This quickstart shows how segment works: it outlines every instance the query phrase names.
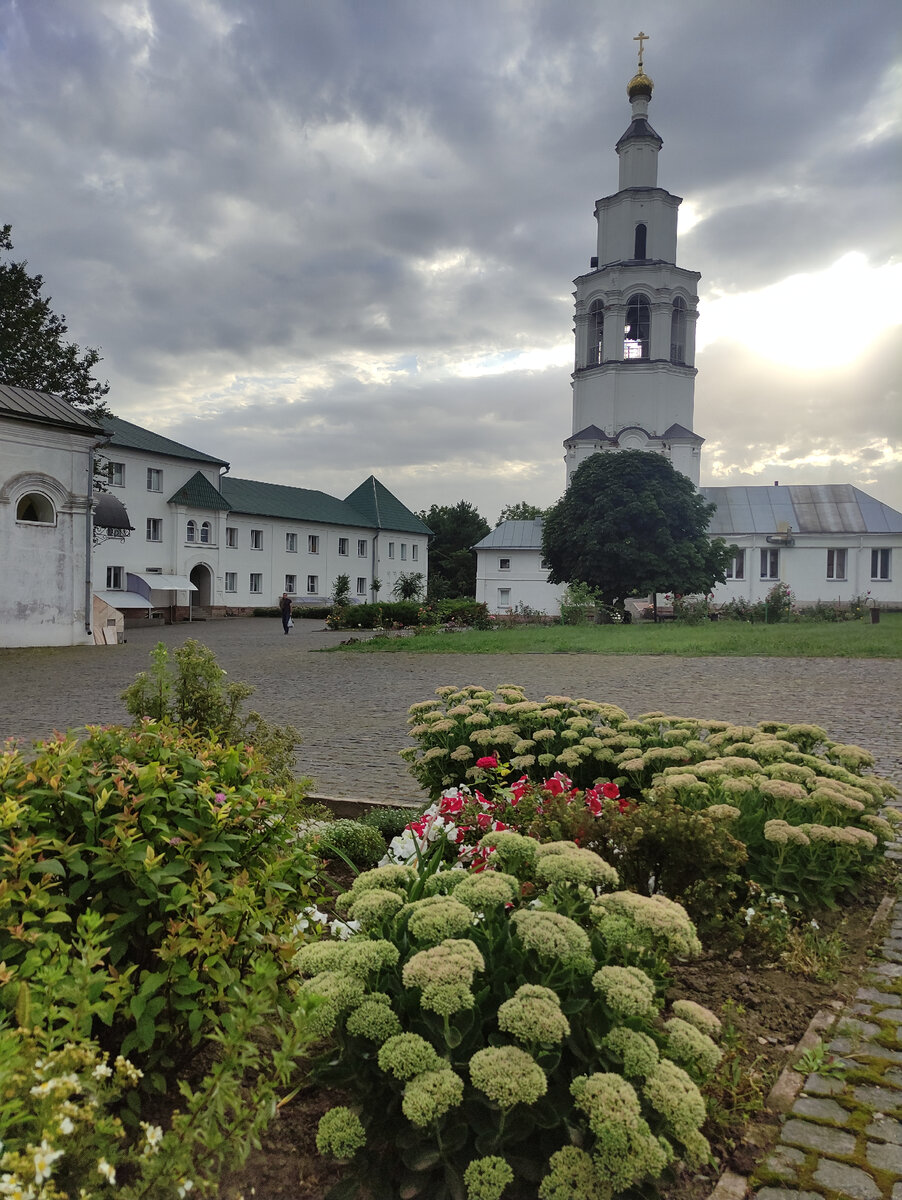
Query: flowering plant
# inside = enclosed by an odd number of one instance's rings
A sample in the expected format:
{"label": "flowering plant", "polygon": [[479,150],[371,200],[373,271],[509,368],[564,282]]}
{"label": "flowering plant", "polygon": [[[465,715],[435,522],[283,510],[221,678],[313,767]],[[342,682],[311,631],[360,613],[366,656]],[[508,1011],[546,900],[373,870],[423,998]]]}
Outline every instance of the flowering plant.
{"label": "flowering plant", "polygon": [[[507,1188],[548,1200],[563,1194],[589,1200],[653,1181],[676,1156],[699,1165],[710,1153],[700,1130],[705,1107],[697,1086],[717,1064],[716,1016],[693,1004],[662,1022],[660,990],[653,977],[636,965],[622,965],[643,936],[665,958],[700,951],[691,923],[679,905],[616,892],[616,872],[603,859],[570,843],[541,844],[508,828],[486,833],[477,848],[489,852],[484,870],[449,869],[423,877],[423,859],[385,865],[358,876],[341,906],[363,929],[346,941],[325,940],[302,948],[294,959],[302,978],[300,994],[323,997],[314,1018],[324,1043],[313,1077],[351,1092],[351,1101],[324,1116],[317,1139],[320,1151],[349,1162],[349,1173],[331,1195],[348,1199],[366,1194],[497,1200]],[[577,1143],[583,1191],[563,1190],[573,1173],[571,1141]]]}

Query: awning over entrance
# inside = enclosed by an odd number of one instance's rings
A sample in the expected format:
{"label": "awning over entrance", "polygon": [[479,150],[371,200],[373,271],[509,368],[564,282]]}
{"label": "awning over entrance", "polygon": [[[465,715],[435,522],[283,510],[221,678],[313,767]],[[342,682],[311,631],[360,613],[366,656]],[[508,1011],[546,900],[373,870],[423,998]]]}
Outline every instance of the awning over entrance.
{"label": "awning over entrance", "polygon": [[94,591],[94,597],[105,602],[114,608],[121,610],[126,609],[149,609],[153,607],[149,600],[138,593],[132,591],[112,590]]}
{"label": "awning over entrance", "polygon": [[154,590],[194,591],[198,590],[186,575],[161,574],[146,572],[128,572],[128,581],[137,580]]}

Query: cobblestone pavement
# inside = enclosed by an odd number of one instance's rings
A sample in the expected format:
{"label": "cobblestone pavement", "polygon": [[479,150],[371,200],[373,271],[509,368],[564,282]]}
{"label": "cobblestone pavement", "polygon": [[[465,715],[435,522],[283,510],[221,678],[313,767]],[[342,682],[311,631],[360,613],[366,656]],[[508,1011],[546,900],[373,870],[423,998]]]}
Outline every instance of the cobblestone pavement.
{"label": "cobblestone pavement", "polygon": [[127,645],[0,651],[0,737],[43,738],[55,730],[125,719],[120,693],[148,663],[148,653],[160,639],[172,648],[192,636],[210,646],[231,678],[257,686],[251,703],[268,719],[297,726],[303,736],[297,759],[299,772],[312,776],[319,794],[380,799],[417,799],[419,790],[397,755],[406,742],[406,713],[410,704],[431,697],[440,685],[519,683],[532,695],[565,694],[616,703],[633,715],[653,710],[753,723],[765,718],[808,721],[822,725],[835,738],[863,745],[876,755],[878,771],[902,781],[902,662],[895,660],[700,658],[551,654],[490,656],[397,654],[369,655],[314,653],[342,641],[343,634],[326,632],[319,621],[300,621],[286,638],[277,619],[250,618],[128,631]]}
{"label": "cobblestone pavement", "polygon": [[[902,901],[897,900],[892,911],[892,922],[879,954],[865,973],[855,999],[838,1020],[829,1049],[849,1071],[848,1079],[816,1073],[809,1075],[782,1128],[779,1144],[765,1160],[760,1176],[771,1181],[753,1193],[755,1200],[902,1200]],[[887,853],[902,859],[902,843]]]}

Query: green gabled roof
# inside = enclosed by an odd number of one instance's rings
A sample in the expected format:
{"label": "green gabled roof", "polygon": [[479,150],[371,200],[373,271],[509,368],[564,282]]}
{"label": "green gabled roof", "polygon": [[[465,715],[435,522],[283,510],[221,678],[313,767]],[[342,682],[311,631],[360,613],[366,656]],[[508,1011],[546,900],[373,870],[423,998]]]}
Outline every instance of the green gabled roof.
{"label": "green gabled roof", "polygon": [[199,470],[169,498],[168,503],[175,503],[194,508],[210,510],[229,510],[231,506],[214,486]]}
{"label": "green gabled roof", "polygon": [[111,438],[110,445],[173,457],[182,458],[224,466],[229,465],[226,461],[189,447],[117,417],[104,417],[100,423]]}
{"label": "green gabled roof", "polygon": [[382,529],[431,535],[431,531],[425,523],[405,506],[374,477],[371,476],[347,497],[345,503],[354,508],[366,518],[366,524]]}
{"label": "green gabled roof", "polygon": [[371,524],[357,509],[342,501],[321,491],[222,476],[221,482],[222,494],[234,512],[250,515],[276,517],[309,522],[367,528]]}

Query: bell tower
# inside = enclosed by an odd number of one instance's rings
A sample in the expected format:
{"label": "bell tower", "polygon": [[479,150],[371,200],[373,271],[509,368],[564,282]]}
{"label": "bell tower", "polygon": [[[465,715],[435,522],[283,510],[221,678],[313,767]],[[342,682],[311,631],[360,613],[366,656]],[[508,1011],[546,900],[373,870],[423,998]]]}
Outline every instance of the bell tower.
{"label": "bell tower", "polygon": [[588,273],[578,277],[575,282],[575,369],[572,376],[573,406],[572,435],[564,441],[568,480],[583,459],[596,452],[637,449],[661,452],[698,487],[702,438],[693,432],[696,329],[699,273],[676,266],[678,208],[682,200],[657,185],[658,158],[663,142],[647,119],[654,83],[644,72],[643,53],[647,35],[640,33],[638,70],[627,86],[632,121],[615,146],[619,159],[619,191],[596,201],[597,249]]}

